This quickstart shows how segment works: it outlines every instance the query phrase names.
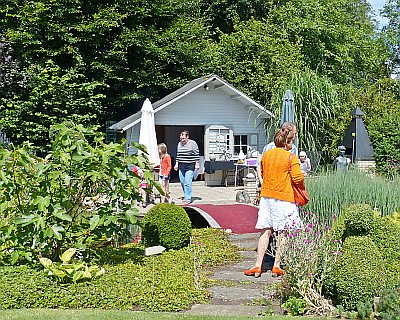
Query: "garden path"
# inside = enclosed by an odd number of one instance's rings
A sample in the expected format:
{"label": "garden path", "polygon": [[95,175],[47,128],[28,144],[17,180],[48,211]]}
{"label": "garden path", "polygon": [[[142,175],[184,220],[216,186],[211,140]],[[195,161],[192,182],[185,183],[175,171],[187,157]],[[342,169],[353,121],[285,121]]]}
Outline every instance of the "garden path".
{"label": "garden path", "polygon": [[262,274],[259,278],[250,277],[243,275],[243,270],[253,266],[256,256],[256,250],[259,234],[253,233],[247,234],[230,234],[229,238],[232,243],[238,247],[243,258],[241,261],[223,266],[217,269],[211,277],[212,279],[219,280],[218,284],[208,289],[211,295],[210,304],[195,304],[185,313],[196,315],[220,315],[255,316],[273,314],[281,314],[280,303],[274,296],[275,291],[274,287],[282,280],[279,278],[273,278],[270,270]]}

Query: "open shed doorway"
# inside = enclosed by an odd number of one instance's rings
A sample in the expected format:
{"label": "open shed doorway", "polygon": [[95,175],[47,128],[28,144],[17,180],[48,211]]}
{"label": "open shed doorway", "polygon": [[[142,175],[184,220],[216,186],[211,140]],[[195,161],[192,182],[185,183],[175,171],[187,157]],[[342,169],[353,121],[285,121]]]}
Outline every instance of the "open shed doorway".
{"label": "open shed doorway", "polygon": [[[179,137],[180,133],[184,130],[188,130],[190,139],[196,141],[199,147],[199,152],[201,157],[204,157],[204,140],[205,126],[175,126],[165,125],[167,126],[160,125],[156,125],[156,131],[157,139],[158,143],[165,143],[168,149],[168,153],[171,155],[172,161],[172,167],[174,166],[176,157],[177,145],[179,142]],[[178,173],[172,168],[171,173],[171,182],[179,182],[179,177]]]}

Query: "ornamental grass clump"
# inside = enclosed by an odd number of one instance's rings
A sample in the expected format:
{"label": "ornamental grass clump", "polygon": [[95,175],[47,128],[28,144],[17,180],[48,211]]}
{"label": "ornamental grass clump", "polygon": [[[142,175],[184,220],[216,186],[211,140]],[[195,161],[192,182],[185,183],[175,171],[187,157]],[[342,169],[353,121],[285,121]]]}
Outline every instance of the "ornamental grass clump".
{"label": "ornamental grass clump", "polygon": [[330,218],[333,214],[338,215],[347,207],[352,204],[359,203],[369,204],[372,208],[376,208],[380,212],[382,216],[389,215],[395,212],[400,212],[400,202],[396,199],[400,199],[400,175],[389,180],[377,175],[373,177],[362,172],[354,171],[348,171],[344,174],[340,172],[331,172],[319,173],[317,177],[306,180],[307,190],[311,197],[309,202],[305,208],[309,211],[318,212],[319,216]]}
{"label": "ornamental grass clump", "polygon": [[306,301],[308,313],[324,315],[329,315],[334,312],[334,308],[328,300],[323,297],[323,284],[326,277],[335,261],[340,254],[340,241],[331,237],[329,233],[331,226],[331,221],[320,219],[317,214],[304,210],[303,215],[304,228],[293,230],[286,233],[285,245],[283,254],[285,266],[285,278],[288,288],[289,295],[299,296]]}

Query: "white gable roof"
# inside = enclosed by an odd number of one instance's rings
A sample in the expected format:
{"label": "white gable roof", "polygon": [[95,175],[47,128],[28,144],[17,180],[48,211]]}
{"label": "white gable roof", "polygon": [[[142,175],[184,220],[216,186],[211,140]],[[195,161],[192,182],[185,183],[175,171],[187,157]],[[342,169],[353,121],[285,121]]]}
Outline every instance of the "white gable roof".
{"label": "white gable roof", "polygon": [[[163,98],[153,103],[154,113],[156,113],[166,108],[178,100],[186,96],[197,89],[208,87],[209,90],[222,90],[228,94],[233,98],[241,101],[246,106],[250,108],[251,112],[256,112],[258,117],[266,118],[275,117],[271,112],[264,109],[264,107],[237,89],[221,78],[214,74],[212,74],[193,80],[182,87]],[[110,129],[117,130],[123,132],[136,125],[141,121],[141,111],[140,111],[132,115],[111,126]]]}

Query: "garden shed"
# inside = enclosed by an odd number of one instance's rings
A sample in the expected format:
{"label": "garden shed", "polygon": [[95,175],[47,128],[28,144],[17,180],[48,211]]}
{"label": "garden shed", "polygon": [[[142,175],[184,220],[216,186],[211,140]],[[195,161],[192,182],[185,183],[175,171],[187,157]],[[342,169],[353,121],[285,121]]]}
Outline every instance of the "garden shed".
{"label": "garden shed", "polygon": [[[227,153],[232,154],[231,160],[237,159],[241,149],[245,154],[251,151],[256,150],[260,152],[266,143],[265,124],[266,119],[273,118],[273,114],[258,103],[215,74],[211,74],[192,81],[153,104],[157,143],[165,142],[172,158],[176,157],[176,147],[179,140],[179,133],[183,130],[189,130],[190,138],[198,142],[201,158],[208,161],[210,154],[214,154],[217,160],[226,160]],[[109,128],[124,134],[128,144],[132,141],[139,142],[141,114],[140,111],[114,124]],[[131,147],[129,152],[135,152]]]}

